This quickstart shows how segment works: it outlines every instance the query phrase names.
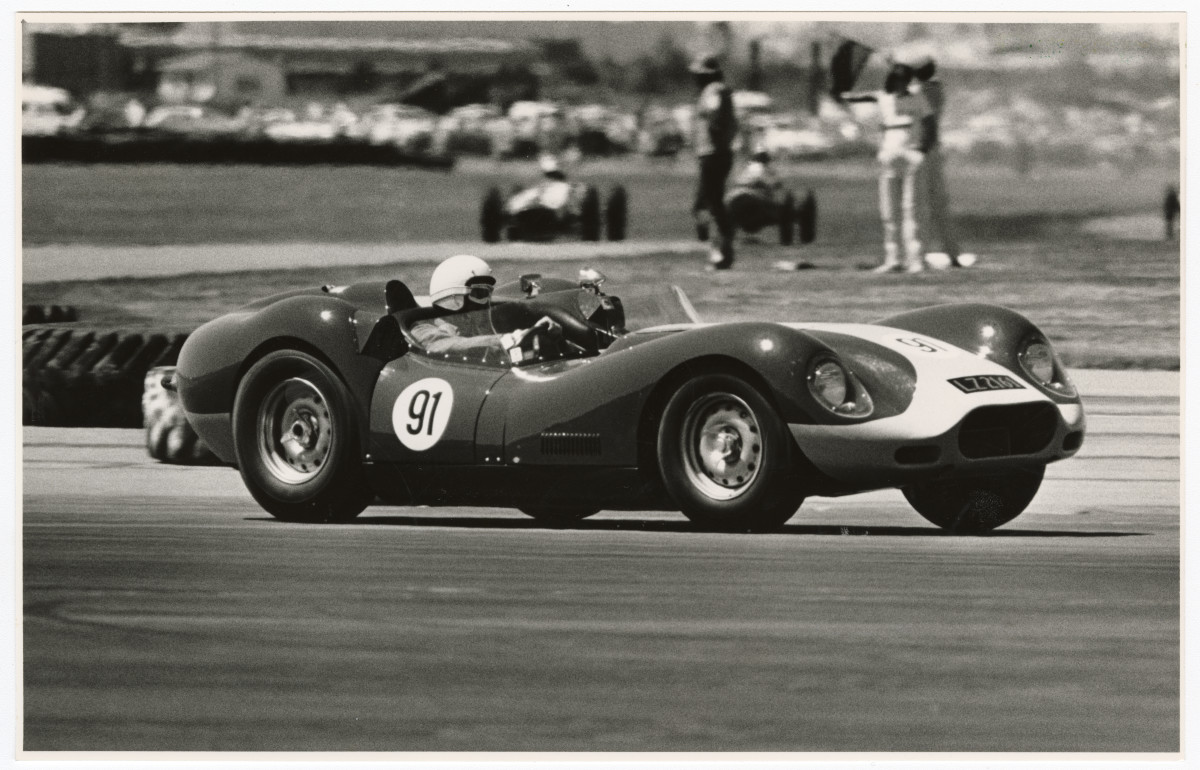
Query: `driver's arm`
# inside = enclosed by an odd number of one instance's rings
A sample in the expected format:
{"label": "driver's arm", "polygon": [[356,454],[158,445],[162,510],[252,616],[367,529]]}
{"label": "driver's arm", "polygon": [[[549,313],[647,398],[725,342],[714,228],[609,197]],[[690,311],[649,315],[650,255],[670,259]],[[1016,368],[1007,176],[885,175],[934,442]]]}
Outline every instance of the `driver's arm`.
{"label": "driver's arm", "polygon": [[436,318],[416,323],[410,330],[413,337],[428,353],[450,353],[472,351],[489,348],[499,349],[501,345],[501,335],[496,334],[465,337],[460,335],[457,327],[441,318]]}

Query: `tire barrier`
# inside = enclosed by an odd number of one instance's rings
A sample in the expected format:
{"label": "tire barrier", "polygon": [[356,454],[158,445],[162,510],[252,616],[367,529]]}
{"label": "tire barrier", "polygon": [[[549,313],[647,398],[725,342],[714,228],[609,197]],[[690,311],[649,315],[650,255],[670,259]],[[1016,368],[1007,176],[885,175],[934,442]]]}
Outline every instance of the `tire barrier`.
{"label": "tire barrier", "polygon": [[143,416],[139,408],[146,372],[155,367],[174,365],[187,334],[142,333],[39,326],[23,329],[22,338],[23,382],[23,424],[60,427],[97,427],[134,428],[143,426]]}
{"label": "tire barrier", "polygon": [[197,465],[219,464],[218,460],[208,447],[203,443],[187,420],[176,393],[165,388],[162,383],[163,378],[174,374],[175,366],[156,366],[149,369],[144,378],[143,394],[141,401],[147,451],[152,458],[167,463]]}
{"label": "tire barrier", "polygon": [[50,306],[28,305],[23,309],[22,325],[74,322],[78,320],[78,312],[75,307],[54,305]]}
{"label": "tire barrier", "polygon": [[66,133],[54,135],[22,137],[22,163],[66,162],[71,163],[152,163],[286,165],[360,165],[409,166],[451,170],[455,162],[451,156],[409,152],[395,145],[371,143],[365,140],[297,141],[286,142],[254,137],[189,137],[162,131],[129,129],[125,131],[102,133]]}

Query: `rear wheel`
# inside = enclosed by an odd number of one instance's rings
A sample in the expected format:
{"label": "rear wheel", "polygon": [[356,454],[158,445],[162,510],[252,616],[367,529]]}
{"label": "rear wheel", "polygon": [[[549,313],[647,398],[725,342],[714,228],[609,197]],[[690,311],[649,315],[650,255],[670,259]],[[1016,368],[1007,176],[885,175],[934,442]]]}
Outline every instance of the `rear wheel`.
{"label": "rear wheel", "polygon": [[239,385],[234,405],[233,426],[237,463],[246,486],[259,504],[276,518],[287,521],[318,522],[348,521],[362,512],[374,497],[368,487],[359,454],[359,435],[348,389],[327,365],[307,353],[291,350],[270,352],[250,368]]}
{"label": "rear wheel", "polygon": [[792,245],[794,241],[795,229],[795,202],[792,194],[789,190],[784,196],[778,212],[779,241],[781,245]]}
{"label": "rear wheel", "polygon": [[580,212],[580,220],[581,236],[584,241],[599,241],[601,236],[601,210],[599,194],[595,187],[588,185],[585,189]]}
{"label": "rear wheel", "polygon": [[659,467],[666,490],[687,517],[704,527],[724,531],[769,531],[779,528],[796,512],[804,497],[797,475],[794,442],[774,408],[758,390],[737,375],[717,373],[694,377],[678,389],[668,402],[661,419],[657,445]]}
{"label": "rear wheel", "polygon": [[1001,475],[935,482],[907,487],[902,490],[905,497],[916,511],[929,521],[950,532],[962,534],[979,534],[987,532],[1014,519],[1025,510],[1038,491],[1044,475],[1044,466]]}
{"label": "rear wheel", "polygon": [[625,239],[627,224],[627,193],[623,186],[618,185],[612,189],[609,196],[605,213],[606,233],[609,241],[620,241]]}
{"label": "rear wheel", "polygon": [[503,216],[503,201],[500,191],[493,187],[487,192],[482,205],[480,222],[481,226],[482,238],[486,243],[494,243],[500,241]]}
{"label": "rear wheel", "polygon": [[813,242],[816,236],[817,216],[817,203],[815,194],[810,188],[799,205],[797,212],[797,219],[801,244],[807,244]]}

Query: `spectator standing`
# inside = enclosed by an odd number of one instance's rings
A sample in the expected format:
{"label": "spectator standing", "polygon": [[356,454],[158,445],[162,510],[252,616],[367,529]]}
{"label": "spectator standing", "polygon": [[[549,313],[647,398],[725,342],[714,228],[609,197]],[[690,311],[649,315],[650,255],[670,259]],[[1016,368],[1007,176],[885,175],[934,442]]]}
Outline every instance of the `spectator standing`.
{"label": "spectator standing", "polygon": [[923,253],[916,207],[918,175],[931,141],[929,118],[932,112],[924,95],[910,91],[914,75],[912,68],[895,62],[888,73],[883,91],[842,93],[843,100],[849,102],[877,102],[882,125],[882,137],[877,157],[880,163],[879,193],[881,218],[883,227],[885,260],[874,272],[921,272],[924,268]]}
{"label": "spectator standing", "polygon": [[945,102],[945,91],[942,81],[936,77],[936,62],[931,56],[921,55],[908,64],[913,68],[915,79],[911,90],[924,96],[931,112],[926,129],[930,135],[929,145],[921,169],[918,182],[920,210],[925,214],[927,242],[937,241],[948,258],[951,266],[960,267],[960,248],[949,219],[949,199],[945,183],[943,161],[940,140],[940,121]]}
{"label": "spectator standing", "polygon": [[709,260],[711,269],[729,269],[734,262],[733,227],[724,205],[725,185],[733,164],[732,145],[737,136],[737,124],[731,92],[724,79],[718,60],[715,56],[699,56],[689,68],[700,92],[694,119],[694,145],[699,167],[699,176],[693,210],[699,228],[706,229],[706,216],[716,225]]}
{"label": "spectator standing", "polygon": [[1181,212],[1181,206],[1177,190],[1174,185],[1168,185],[1165,190],[1163,205],[1163,213],[1165,233],[1165,240],[1174,240],[1178,231],[1177,223]]}

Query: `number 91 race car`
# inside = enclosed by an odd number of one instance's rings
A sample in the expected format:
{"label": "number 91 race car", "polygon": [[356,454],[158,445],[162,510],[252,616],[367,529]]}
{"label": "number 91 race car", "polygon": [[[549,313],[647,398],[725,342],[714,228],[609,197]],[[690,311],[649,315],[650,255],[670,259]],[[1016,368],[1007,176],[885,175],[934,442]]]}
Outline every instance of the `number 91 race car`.
{"label": "number 91 race car", "polygon": [[[603,275],[587,268],[576,281],[530,275],[498,289],[485,319],[497,332],[535,328],[517,348],[468,354],[431,354],[409,332],[413,324],[448,312],[419,304],[402,280],[292,291],[251,304],[202,326],[187,339],[169,387],[177,389],[188,420],[220,460],[237,467],[252,496],[275,518],[304,522],[347,522],[375,501],[393,505],[476,505],[514,507],[551,525],[564,525],[604,510],[680,510],[701,529],[768,532],[786,523],[807,496],[835,496],[898,487],[918,514],[948,531],[979,534],[1010,521],[1027,507],[1038,490],[1047,464],[1076,454],[1084,439],[1085,419],[1080,397],[1043,332],[1017,312],[986,304],[942,305],[895,315],[875,323],[699,322],[682,292],[670,286],[626,294],[625,301],[601,290]],[[553,335],[537,321],[547,316],[558,323]]]}

